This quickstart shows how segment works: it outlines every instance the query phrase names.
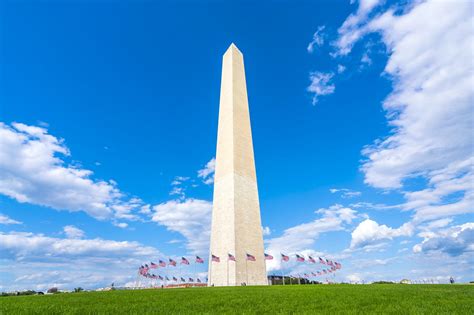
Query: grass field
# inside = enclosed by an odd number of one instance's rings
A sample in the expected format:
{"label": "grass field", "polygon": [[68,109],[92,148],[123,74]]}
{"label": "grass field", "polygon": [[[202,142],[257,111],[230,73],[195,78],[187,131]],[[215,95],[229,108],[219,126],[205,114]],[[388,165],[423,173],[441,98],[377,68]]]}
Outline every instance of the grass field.
{"label": "grass field", "polygon": [[40,296],[17,296],[0,298],[0,314],[7,314],[165,314],[175,313],[184,314],[212,313],[267,314],[279,313],[332,314],[454,314],[474,314],[474,286],[466,285],[310,285],[288,286],[215,288],[159,289],[123,291],[68,293]]}

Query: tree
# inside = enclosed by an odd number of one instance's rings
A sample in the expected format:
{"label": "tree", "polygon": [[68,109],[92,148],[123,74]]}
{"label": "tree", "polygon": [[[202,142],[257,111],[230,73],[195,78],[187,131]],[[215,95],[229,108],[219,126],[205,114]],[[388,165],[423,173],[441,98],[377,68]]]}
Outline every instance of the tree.
{"label": "tree", "polygon": [[47,293],[58,293],[58,288],[54,287],[53,287],[49,289],[48,288]]}

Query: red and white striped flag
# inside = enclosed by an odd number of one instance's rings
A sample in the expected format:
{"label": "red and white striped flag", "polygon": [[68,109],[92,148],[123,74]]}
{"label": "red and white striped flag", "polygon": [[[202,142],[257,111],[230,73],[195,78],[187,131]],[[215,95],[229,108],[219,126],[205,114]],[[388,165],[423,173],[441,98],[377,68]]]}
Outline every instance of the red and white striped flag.
{"label": "red and white striped flag", "polygon": [[152,262],[150,264],[150,269],[154,269],[158,268],[158,265]]}
{"label": "red and white striped flag", "polygon": [[176,266],[177,262],[175,260],[171,259],[169,259],[169,261],[168,265],[175,266]]}
{"label": "red and white striped flag", "polygon": [[204,263],[204,260],[198,256],[196,256],[196,258],[195,262],[198,263],[202,263],[200,264]]}
{"label": "red and white striped flag", "polygon": [[255,256],[252,255],[247,253],[246,256],[247,260],[252,261],[256,261],[256,260]]}
{"label": "red and white striped flag", "polygon": [[316,263],[315,259],[313,257],[309,256],[308,257],[308,261],[311,263]]}
{"label": "red and white striped flag", "polygon": [[159,266],[162,267],[166,267],[166,262],[162,260],[159,260]]}
{"label": "red and white striped flag", "polygon": [[181,262],[181,264],[184,264],[189,265],[190,264],[188,260],[184,257],[182,257]]}
{"label": "red and white striped flag", "polygon": [[213,258],[211,260],[214,262],[220,262],[220,258],[219,257],[212,254],[211,257]]}
{"label": "red and white striped flag", "polygon": [[274,257],[272,255],[265,253],[264,252],[265,260],[273,260]]}
{"label": "red and white striped flag", "polygon": [[296,260],[299,262],[304,262],[305,260],[305,258],[304,257],[297,254],[296,255]]}
{"label": "red and white striped flag", "polygon": [[320,257],[319,258],[319,262],[322,264],[326,264],[325,260]]}
{"label": "red and white striped flag", "polygon": [[289,256],[285,255],[282,253],[281,252],[281,257],[282,261],[288,262],[289,260]]}
{"label": "red and white striped flag", "polygon": [[231,255],[233,254],[228,253],[228,260],[230,261],[234,261],[235,263],[236,259],[235,256]]}

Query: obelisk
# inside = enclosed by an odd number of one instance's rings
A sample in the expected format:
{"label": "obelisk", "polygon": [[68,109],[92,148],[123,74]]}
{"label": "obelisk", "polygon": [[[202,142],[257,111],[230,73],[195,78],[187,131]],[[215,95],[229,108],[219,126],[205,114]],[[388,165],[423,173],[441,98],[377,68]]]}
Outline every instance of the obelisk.
{"label": "obelisk", "polygon": [[[216,286],[253,285],[267,285],[263,240],[253,146],[246,85],[243,55],[235,45],[231,44],[223,57],[216,160],[212,220],[208,284]],[[212,255],[219,257],[220,262],[212,261]],[[235,261],[229,259],[229,254],[235,257]],[[256,258],[254,262],[248,254]]]}

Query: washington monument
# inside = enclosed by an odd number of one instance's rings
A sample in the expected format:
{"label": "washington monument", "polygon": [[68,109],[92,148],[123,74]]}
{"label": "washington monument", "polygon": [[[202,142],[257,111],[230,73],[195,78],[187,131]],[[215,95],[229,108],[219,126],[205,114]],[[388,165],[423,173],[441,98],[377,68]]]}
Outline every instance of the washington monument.
{"label": "washington monument", "polygon": [[[244,284],[253,285],[268,285],[266,273],[258,191],[249,112],[243,55],[235,45],[231,44],[223,57],[216,160],[213,205],[208,284],[218,286],[231,286]],[[212,261],[212,255],[217,256],[221,262]]]}

